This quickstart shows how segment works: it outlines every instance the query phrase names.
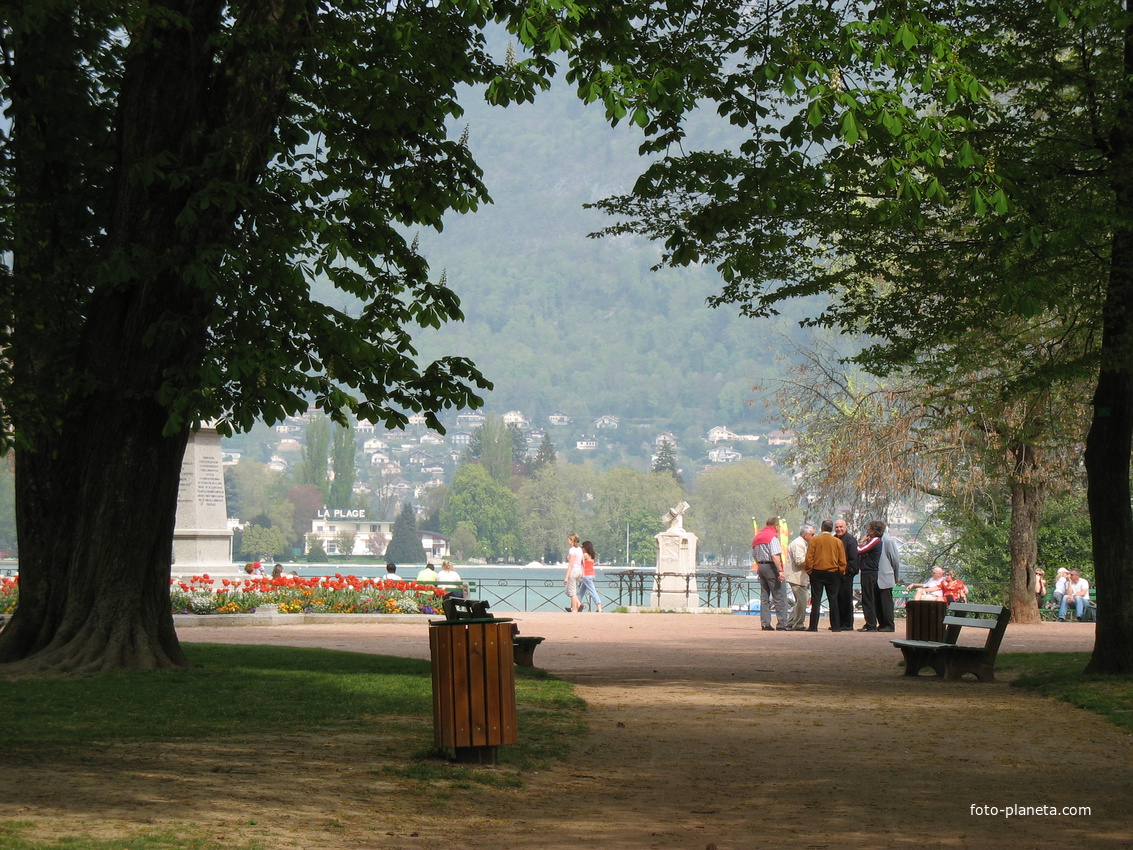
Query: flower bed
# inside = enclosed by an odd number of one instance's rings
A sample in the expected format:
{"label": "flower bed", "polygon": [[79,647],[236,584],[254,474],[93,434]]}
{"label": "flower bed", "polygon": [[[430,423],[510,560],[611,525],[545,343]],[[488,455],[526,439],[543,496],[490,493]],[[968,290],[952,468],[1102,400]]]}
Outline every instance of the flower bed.
{"label": "flower bed", "polygon": [[18,600],[19,593],[18,582],[18,576],[14,577],[0,577],[0,615],[8,614],[15,610]]}
{"label": "flower bed", "polygon": [[446,593],[443,589],[415,582],[367,579],[341,575],[305,578],[292,576],[222,579],[218,588],[216,580],[207,575],[192,577],[189,582],[171,579],[171,602],[173,614],[211,614],[254,613],[259,606],[276,605],[280,613],[442,614],[441,600]]}

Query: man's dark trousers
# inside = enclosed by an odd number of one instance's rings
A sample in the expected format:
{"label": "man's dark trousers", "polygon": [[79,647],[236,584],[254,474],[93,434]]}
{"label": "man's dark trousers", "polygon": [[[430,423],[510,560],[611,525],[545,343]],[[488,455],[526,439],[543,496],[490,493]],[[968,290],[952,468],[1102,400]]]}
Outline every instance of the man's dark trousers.
{"label": "man's dark trousers", "polygon": [[835,571],[828,571],[815,569],[810,573],[811,591],[811,611],[809,627],[813,630],[817,630],[821,608],[821,600],[824,591],[826,595],[831,629],[839,630],[841,622],[837,604],[839,589],[842,583],[842,575]]}
{"label": "man's dark trousers", "polygon": [[865,622],[865,626],[869,628],[876,628],[879,624],[879,614],[880,592],[878,586],[878,579],[879,575],[877,571],[863,570],[859,573],[861,585],[862,605]]}

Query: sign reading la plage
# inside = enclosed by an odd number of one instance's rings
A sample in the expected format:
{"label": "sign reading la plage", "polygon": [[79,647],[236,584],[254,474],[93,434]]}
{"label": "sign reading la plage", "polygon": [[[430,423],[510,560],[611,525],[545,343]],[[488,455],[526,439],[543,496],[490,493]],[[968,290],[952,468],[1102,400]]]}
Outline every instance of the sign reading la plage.
{"label": "sign reading la plage", "polygon": [[366,513],[365,509],[329,509],[324,507],[318,510],[317,515],[318,519],[355,519],[362,520],[366,519]]}

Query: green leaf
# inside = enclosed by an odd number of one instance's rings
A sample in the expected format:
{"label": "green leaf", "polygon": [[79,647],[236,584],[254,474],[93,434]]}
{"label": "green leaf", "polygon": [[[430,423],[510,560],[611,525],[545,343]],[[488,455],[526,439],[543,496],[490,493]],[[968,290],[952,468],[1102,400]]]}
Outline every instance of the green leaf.
{"label": "green leaf", "polygon": [[813,100],[809,106],[807,114],[807,122],[813,128],[820,126],[824,121],[825,117],[823,103],[819,100]]}

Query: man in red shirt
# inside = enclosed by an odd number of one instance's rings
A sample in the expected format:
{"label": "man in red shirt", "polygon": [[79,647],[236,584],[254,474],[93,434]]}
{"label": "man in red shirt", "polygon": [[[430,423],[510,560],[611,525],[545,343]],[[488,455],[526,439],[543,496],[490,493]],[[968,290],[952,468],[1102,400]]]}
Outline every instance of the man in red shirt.
{"label": "man in red shirt", "polygon": [[778,630],[787,630],[788,612],[786,597],[786,588],[781,544],[779,538],[779,516],[771,516],[765,526],[754,537],[752,546],[755,570],[759,578],[761,590],[760,599],[760,615],[763,630],[773,630],[771,623],[771,605],[772,599],[776,615]]}

